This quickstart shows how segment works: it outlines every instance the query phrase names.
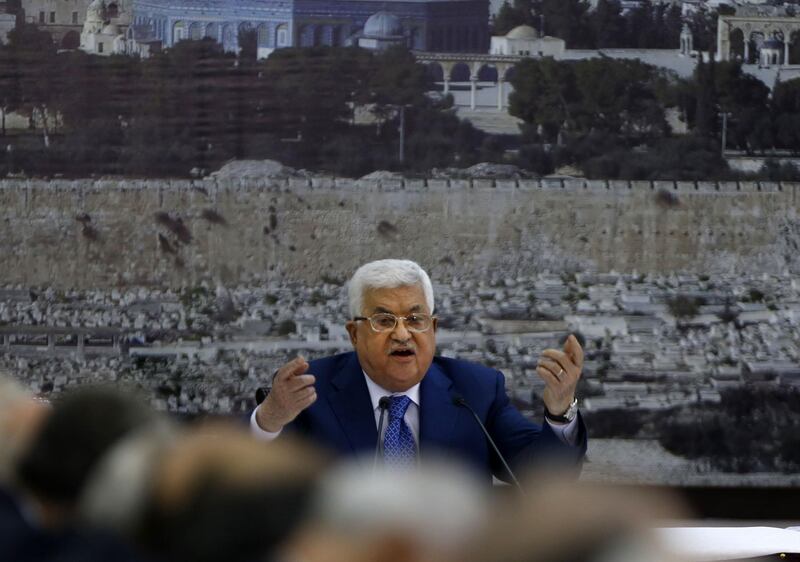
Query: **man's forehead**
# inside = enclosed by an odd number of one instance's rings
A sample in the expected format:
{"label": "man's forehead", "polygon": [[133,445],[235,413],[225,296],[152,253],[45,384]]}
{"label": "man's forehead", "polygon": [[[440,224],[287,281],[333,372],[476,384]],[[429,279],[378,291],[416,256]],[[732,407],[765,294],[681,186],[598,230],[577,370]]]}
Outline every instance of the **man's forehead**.
{"label": "man's forehead", "polygon": [[364,298],[363,303],[364,307],[372,311],[379,312],[383,311],[388,312],[407,311],[412,312],[427,311],[427,305],[423,289],[418,285],[391,288],[367,288],[364,293]]}

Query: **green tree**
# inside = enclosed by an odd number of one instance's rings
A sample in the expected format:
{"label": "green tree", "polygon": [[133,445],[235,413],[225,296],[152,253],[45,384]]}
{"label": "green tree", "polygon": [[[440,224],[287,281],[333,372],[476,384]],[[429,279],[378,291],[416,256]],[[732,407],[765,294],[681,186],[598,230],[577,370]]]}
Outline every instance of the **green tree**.
{"label": "green tree", "polygon": [[[516,27],[520,25],[531,23],[530,7],[530,3],[515,1],[513,6],[506,0],[501,6],[498,12],[492,19],[492,35],[497,36],[503,36]],[[528,12],[526,13],[523,4],[527,4]]]}
{"label": "green tree", "polygon": [[574,69],[576,84],[580,97],[575,114],[576,129],[580,131],[601,130],[633,136],[663,136],[667,129],[662,102],[658,99],[656,83],[662,78],[656,68],[636,60],[616,60],[600,58],[583,60],[576,63]]}
{"label": "green tree", "polygon": [[564,126],[570,127],[578,98],[574,69],[572,65],[558,62],[549,57],[541,59],[525,59],[517,64],[511,82],[514,90],[509,97],[509,113],[521,119],[534,127],[541,127],[546,140],[555,140],[558,134]]}
{"label": "green tree", "polygon": [[774,125],[774,144],[770,145],[769,142],[761,142],[760,147],[765,148],[776,145],[796,152],[800,151],[800,129],[798,129],[800,112],[800,79],[792,79],[775,85],[772,96],[770,111]]}
{"label": "green tree", "polygon": [[49,33],[40,30],[33,24],[24,24],[18,26],[8,34],[9,41],[8,52],[10,58],[9,67],[15,70],[14,75],[18,90],[10,100],[7,110],[21,111],[32,119],[37,118],[42,126],[44,146],[48,148],[50,144],[51,120],[53,116],[51,102],[60,93],[53,85],[54,78],[61,70],[55,63],[56,48]]}
{"label": "green tree", "polygon": [[622,15],[621,3],[617,0],[598,0],[597,4],[591,15],[591,22],[596,43],[596,48],[616,48],[625,46],[627,37],[625,19]]}
{"label": "green tree", "polygon": [[533,7],[536,18],[542,16],[544,20],[544,29],[546,34],[564,39],[568,48],[592,48],[595,44],[589,19],[589,3],[581,0],[534,0]]}

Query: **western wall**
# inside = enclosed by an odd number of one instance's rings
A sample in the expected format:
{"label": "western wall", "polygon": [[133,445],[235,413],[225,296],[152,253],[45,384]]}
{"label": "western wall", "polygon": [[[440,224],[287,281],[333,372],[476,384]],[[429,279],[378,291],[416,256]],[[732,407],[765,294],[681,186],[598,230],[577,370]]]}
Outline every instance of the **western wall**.
{"label": "western wall", "polygon": [[0,284],[84,288],[140,285],[191,286],[202,282],[257,283],[272,279],[317,283],[322,278],[345,279],[360,262],[382,257],[410,257],[424,264],[439,281],[463,274],[503,276],[528,275],[543,271],[693,272],[782,271],[794,269],[800,234],[798,207],[800,184],[756,182],[636,182],[593,180],[356,180],[318,177],[256,180],[2,180],[0,186]]}

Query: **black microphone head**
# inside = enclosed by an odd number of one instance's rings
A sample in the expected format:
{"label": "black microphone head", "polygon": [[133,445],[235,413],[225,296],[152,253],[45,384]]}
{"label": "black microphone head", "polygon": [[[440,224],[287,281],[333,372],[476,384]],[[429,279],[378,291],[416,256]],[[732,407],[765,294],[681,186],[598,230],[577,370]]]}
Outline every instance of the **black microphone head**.
{"label": "black microphone head", "polygon": [[382,409],[388,409],[390,405],[390,397],[386,396],[384,396],[379,399],[379,408]]}
{"label": "black microphone head", "polygon": [[458,406],[462,406],[466,405],[466,402],[464,398],[459,394],[455,394],[451,396],[451,397],[453,404]]}

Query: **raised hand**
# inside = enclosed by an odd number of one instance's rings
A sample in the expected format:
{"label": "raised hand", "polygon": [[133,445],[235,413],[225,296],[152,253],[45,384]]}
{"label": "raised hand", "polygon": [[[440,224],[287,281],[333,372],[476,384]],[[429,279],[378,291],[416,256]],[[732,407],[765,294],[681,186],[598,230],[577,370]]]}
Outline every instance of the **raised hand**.
{"label": "raised hand", "polygon": [[281,367],[274,376],[272,388],[268,396],[256,411],[256,423],[263,429],[270,432],[278,432],[287,424],[296,418],[299,413],[314,403],[317,397],[314,385],[315,377],[311,374],[306,374],[309,365],[301,355]]}
{"label": "raised hand", "polygon": [[566,341],[562,352],[556,349],[547,349],[543,351],[538,361],[537,372],[544,381],[546,386],[542,397],[547,410],[554,415],[563,415],[574,400],[576,387],[582,371],[584,356],[583,351],[575,336],[571,334]]}

